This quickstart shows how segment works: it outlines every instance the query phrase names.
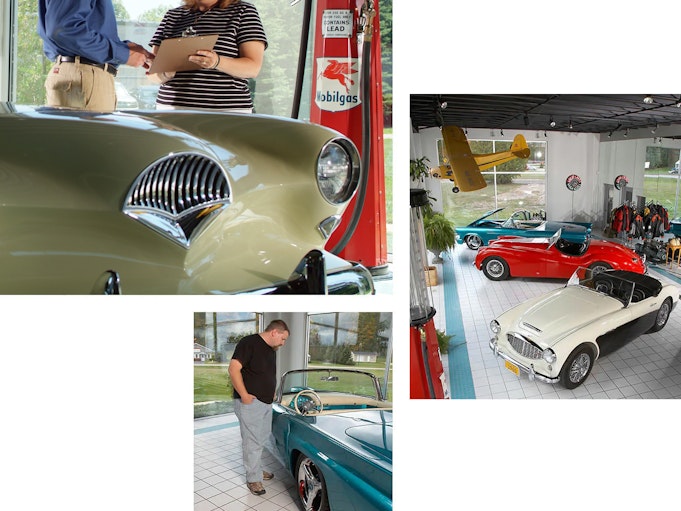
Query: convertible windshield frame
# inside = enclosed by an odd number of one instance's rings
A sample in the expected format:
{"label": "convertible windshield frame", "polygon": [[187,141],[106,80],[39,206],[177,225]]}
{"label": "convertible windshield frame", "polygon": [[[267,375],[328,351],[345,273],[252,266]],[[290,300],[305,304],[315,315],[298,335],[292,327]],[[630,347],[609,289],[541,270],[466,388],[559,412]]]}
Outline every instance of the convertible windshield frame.
{"label": "convertible windshield frame", "polygon": [[655,279],[646,275],[641,275],[621,270],[615,270],[595,271],[589,268],[578,267],[568,281],[565,287],[577,285],[618,300],[626,307],[656,295],[661,291],[661,284]]}
{"label": "convertible windshield frame", "polygon": [[303,390],[310,389],[320,393],[338,393],[349,394],[385,401],[378,378],[372,373],[360,370],[337,368],[314,368],[310,369],[292,370],[283,374],[277,392],[277,401],[281,402],[284,395],[295,394]]}

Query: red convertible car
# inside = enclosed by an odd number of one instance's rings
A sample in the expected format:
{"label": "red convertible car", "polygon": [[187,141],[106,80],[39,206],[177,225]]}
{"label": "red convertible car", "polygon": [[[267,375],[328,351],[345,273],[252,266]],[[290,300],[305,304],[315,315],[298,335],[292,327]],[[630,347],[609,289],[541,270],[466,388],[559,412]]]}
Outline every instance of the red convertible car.
{"label": "red convertible car", "polygon": [[551,238],[529,238],[510,236],[504,236],[490,242],[488,246],[481,248],[477,254],[474,263],[477,269],[482,270],[487,278],[498,281],[511,277],[570,278],[577,267],[588,267],[595,271],[610,269],[625,270],[642,274],[646,272],[645,259],[634,251],[618,243],[606,240],[588,239],[583,243],[575,243],[562,239],[560,229]]}

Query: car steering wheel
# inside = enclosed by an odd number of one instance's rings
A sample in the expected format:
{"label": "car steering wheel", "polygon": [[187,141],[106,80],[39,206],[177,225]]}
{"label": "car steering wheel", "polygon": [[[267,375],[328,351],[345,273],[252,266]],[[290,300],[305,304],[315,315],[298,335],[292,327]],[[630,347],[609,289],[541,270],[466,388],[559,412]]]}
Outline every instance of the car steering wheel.
{"label": "car steering wheel", "polygon": [[[321,399],[317,393],[310,389],[304,389],[296,394],[293,401],[296,412],[302,415],[320,414],[323,410],[323,404]],[[307,398],[299,406],[299,399],[303,397]]]}

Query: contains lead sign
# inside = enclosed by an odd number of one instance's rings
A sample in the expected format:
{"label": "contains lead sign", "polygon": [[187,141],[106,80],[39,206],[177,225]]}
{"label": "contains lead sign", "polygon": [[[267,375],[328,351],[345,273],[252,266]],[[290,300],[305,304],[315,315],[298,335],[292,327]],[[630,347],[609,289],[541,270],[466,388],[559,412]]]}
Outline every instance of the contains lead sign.
{"label": "contains lead sign", "polygon": [[352,24],[353,14],[351,10],[331,9],[333,10],[324,10],[322,18],[322,36],[325,38],[349,38],[352,34]]}

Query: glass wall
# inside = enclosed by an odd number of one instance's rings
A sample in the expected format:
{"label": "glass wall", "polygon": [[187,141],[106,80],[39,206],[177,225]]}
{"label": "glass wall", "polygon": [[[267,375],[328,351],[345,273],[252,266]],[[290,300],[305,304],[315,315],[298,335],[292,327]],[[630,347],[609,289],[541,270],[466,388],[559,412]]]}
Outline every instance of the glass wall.
{"label": "glass wall", "polygon": [[[392,401],[392,314],[373,312],[335,312],[333,313],[307,314],[308,327],[307,352],[307,367],[341,367],[371,372],[381,381],[383,394]],[[232,388],[228,372],[228,366],[237,343],[244,336],[260,332],[265,328],[263,313],[247,312],[196,312],[194,318],[194,417],[197,418],[233,412]],[[285,367],[281,371],[293,369]]]}
{"label": "glass wall", "polygon": [[[546,165],[547,143],[539,140],[539,142],[527,142],[531,152],[529,159],[516,159],[482,172],[488,187],[473,192],[453,193],[454,183],[446,179],[441,180],[444,213],[446,217],[456,225],[465,225],[479,218],[487,212],[499,208],[506,208],[497,215],[501,218],[508,218],[515,210],[527,210],[534,214],[539,214],[546,210]],[[473,154],[486,154],[509,150],[513,140],[473,140],[468,141]],[[437,141],[438,165],[447,165],[441,139]]]}
{"label": "glass wall", "polygon": [[233,411],[232,387],[228,374],[228,365],[234,351],[236,344],[242,337],[262,331],[262,314],[245,312],[241,313],[201,312],[194,315],[194,418],[226,413]]}
{"label": "glass wall", "polygon": [[392,314],[372,312],[334,312],[336,313],[309,314],[308,367],[335,367],[342,366],[369,371],[378,377],[383,382],[383,393],[392,401],[391,341],[392,335]]}
{"label": "glass wall", "polygon": [[[252,81],[251,88],[254,92],[255,109],[259,113],[286,116],[291,115],[296,69],[298,54],[303,23],[304,2],[291,3],[270,0],[257,2],[257,7],[267,34],[269,44],[262,70],[257,79]],[[16,0],[16,13],[13,18],[14,70],[10,93],[11,100],[19,104],[42,105],[45,101],[44,80],[52,64],[43,54],[41,41],[37,33],[37,0]],[[113,0],[120,38],[136,42],[149,49],[149,41],[166,11],[179,5],[180,1],[148,0]],[[120,109],[155,108],[155,100],[159,85],[152,83],[143,70],[122,65],[116,78],[116,90]],[[307,103],[301,106],[301,112],[309,112],[309,93]]]}
{"label": "glass wall", "polygon": [[679,196],[681,181],[681,174],[679,170],[679,159],[680,153],[679,149],[667,148],[655,145],[646,147],[646,166],[644,176],[644,195],[646,204],[659,204],[667,210],[670,219],[680,216],[679,203]]}

